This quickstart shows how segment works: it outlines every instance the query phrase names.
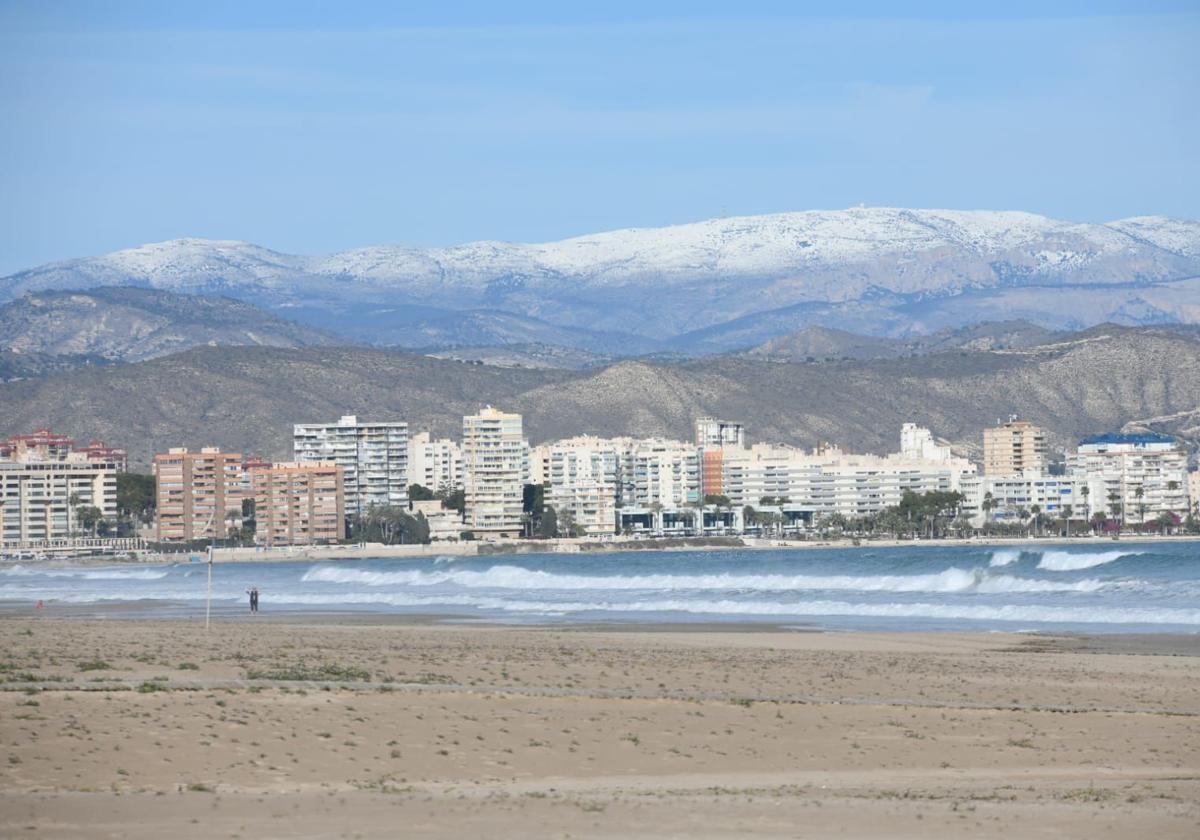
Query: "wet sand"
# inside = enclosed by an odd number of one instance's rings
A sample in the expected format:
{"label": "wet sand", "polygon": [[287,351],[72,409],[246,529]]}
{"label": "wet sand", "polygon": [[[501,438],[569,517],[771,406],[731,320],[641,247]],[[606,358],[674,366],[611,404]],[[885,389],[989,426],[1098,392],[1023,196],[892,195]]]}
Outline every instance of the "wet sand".
{"label": "wet sand", "polygon": [[0,835],[37,837],[284,836],[309,837],[779,837],[848,835],[878,837],[1198,836],[1200,822],[1200,636],[1051,637],[1008,634],[818,633],[755,625],[535,628],[435,624],[432,616],[220,616],[208,634],[197,621],[97,619],[6,611],[0,622]]}

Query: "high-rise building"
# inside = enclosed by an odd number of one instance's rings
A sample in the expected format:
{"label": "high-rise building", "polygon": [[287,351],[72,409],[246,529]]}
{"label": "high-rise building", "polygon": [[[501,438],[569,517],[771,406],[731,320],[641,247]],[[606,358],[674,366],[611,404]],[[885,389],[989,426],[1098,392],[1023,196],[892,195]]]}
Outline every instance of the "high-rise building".
{"label": "high-rise building", "polygon": [[451,439],[433,439],[428,431],[411,436],[408,445],[408,475],[410,484],[418,484],[434,492],[444,491],[451,492],[462,487],[463,464],[461,447]]}
{"label": "high-rise building", "polygon": [[0,545],[17,548],[38,546],[50,541],[81,535],[85,530],[79,516],[84,508],[97,508],[102,519],[116,519],[116,476],[123,468],[123,463],[89,458],[86,453],[70,451],[69,444],[66,449],[27,447],[0,456]]}
{"label": "high-rise building", "polygon": [[351,516],[364,513],[371,507],[393,506],[406,507],[408,502],[408,424],[404,422],[360,422],[355,415],[346,415],[336,423],[295,424],[294,429],[294,457],[296,462],[333,462],[343,469],[346,515]]}
{"label": "high-rise building", "polygon": [[1013,416],[1007,422],[984,430],[983,471],[984,475],[1013,475],[1028,471],[1040,471],[1044,469],[1047,461],[1047,446],[1043,430],[1028,421],[1018,420]]}
{"label": "high-rise building", "polygon": [[191,452],[186,448],[172,448],[166,453],[153,456],[153,469],[156,479],[157,513],[156,533],[159,542],[181,542],[224,538],[230,530],[241,527],[242,507],[245,490],[241,453],[222,452],[217,447],[206,447],[197,452]]}
{"label": "high-rise building", "polygon": [[522,527],[524,485],[529,481],[529,445],[523,436],[521,415],[505,413],[489,406],[475,415],[464,416],[462,448],[465,498],[464,529],[484,535],[519,537]]}
{"label": "high-rise building", "polygon": [[616,527],[615,512],[618,499],[621,442],[588,436],[581,436],[535,447],[531,452],[531,482],[545,484],[545,505],[555,508],[560,529],[568,520],[588,535],[612,534]]}
{"label": "high-rise building", "polygon": [[255,505],[255,542],[267,546],[300,545],[337,542],[345,537],[344,493],[342,468],[330,462],[298,462],[251,467],[248,471],[251,492]]}

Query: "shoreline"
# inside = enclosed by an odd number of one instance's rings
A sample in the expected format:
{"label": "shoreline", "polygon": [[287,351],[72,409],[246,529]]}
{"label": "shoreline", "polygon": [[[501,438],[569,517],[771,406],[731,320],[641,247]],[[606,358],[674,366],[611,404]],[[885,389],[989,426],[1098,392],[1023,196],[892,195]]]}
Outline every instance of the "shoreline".
{"label": "shoreline", "polygon": [[[472,542],[397,545],[297,546],[282,548],[214,548],[214,563],[286,562],[489,556],[540,554],[600,554],[624,552],[662,552],[848,549],[967,547],[1008,547],[1052,545],[1118,546],[1131,543],[1139,544],[1200,542],[1200,535],[1127,535],[1117,539],[1107,536],[1089,536],[947,538],[906,540],[889,539],[781,540],[754,538],[678,538],[610,541],[554,540],[504,543]],[[207,561],[204,551],[179,551],[105,556],[67,555],[38,560],[0,560],[0,568],[33,563],[48,566],[110,565],[125,564],[162,565]]]}

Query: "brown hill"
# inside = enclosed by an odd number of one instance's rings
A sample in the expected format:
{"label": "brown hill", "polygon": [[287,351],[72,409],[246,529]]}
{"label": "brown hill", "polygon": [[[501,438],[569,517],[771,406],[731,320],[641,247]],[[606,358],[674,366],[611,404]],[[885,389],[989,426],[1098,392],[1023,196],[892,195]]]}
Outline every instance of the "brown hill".
{"label": "brown hill", "polygon": [[982,428],[1014,412],[1046,427],[1053,445],[1069,445],[1082,435],[1134,425],[1195,437],[1200,401],[1200,341],[1171,332],[1114,328],[1070,337],[1054,344],[1022,350],[939,353],[915,358],[811,364],[782,363],[743,357],[713,357],[680,363],[628,361],[589,371],[500,368],[382,350],[351,348],[201,348],[138,364],[79,370],[40,380],[0,384],[0,434],[49,425],[80,437],[101,436],[128,449],[139,464],[167,446],[213,444],[277,458],[289,456],[291,424],[354,413],[380,419],[406,418],[413,428],[458,436],[462,414],[489,402],[525,414],[528,434],[535,442],[577,433],[689,436],[692,418],[705,412],[744,421],[753,439],[808,445],[830,440],[853,450],[894,451],[900,423],[915,420],[968,451],[978,449]]}

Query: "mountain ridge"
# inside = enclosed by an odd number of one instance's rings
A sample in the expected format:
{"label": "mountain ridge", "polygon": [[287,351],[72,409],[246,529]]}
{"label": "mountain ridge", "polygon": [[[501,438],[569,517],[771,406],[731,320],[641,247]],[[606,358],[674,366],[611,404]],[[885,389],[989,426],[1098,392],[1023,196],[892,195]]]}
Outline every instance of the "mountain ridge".
{"label": "mountain ridge", "polygon": [[[1166,319],[1200,321],[1200,222],[1144,215],[1102,224],[1063,221],[1026,212],[850,208],[716,219],[658,228],[631,228],[537,244],[483,241],[442,248],[370,246],[323,256],[296,256],[233,240],[180,239],[37,267],[0,279],[0,298],[51,288],[130,285],[251,300],[273,308],[317,309],[338,320],[336,332],[354,338],[353,307],[429,307],[433,317],[482,309],[530,318],[556,329],[628,334],[670,343],[674,349],[714,352],[751,346],[819,319],[826,326],[892,336],[926,333],[975,321],[1031,317],[1047,328],[1079,328],[1111,319],[1134,324]],[[379,321],[376,342],[401,345],[410,340],[406,323]],[[1053,306],[1055,294],[1089,289],[1086,308]],[[562,342],[524,330],[519,341]],[[464,330],[461,342],[479,345],[481,333]],[[758,326],[733,337],[739,319]],[[979,310],[999,310],[983,318]]]}
{"label": "mountain ridge", "polygon": [[462,415],[489,403],[522,413],[532,442],[580,434],[690,437],[693,418],[708,414],[744,421],[752,439],[808,446],[830,441],[853,451],[894,452],[901,422],[919,422],[963,451],[979,451],[982,428],[1014,412],[1044,427],[1053,446],[1069,446],[1084,435],[1128,427],[1176,434],[1195,446],[1200,440],[1200,339],[1167,329],[1106,327],[1021,350],[957,350],[924,356],[805,364],[735,356],[715,356],[679,362],[628,359],[586,370],[495,367],[375,348],[201,347],[139,363],[80,369],[38,379],[0,384],[0,434],[50,425],[76,437],[102,437],[129,450],[134,462],[144,467],[152,453],[173,446],[215,445],[277,459],[290,458],[291,425],[354,413],[377,419],[405,419],[413,430],[458,437]]}

